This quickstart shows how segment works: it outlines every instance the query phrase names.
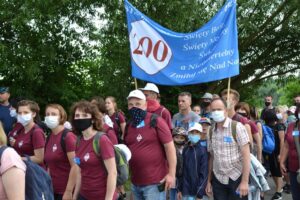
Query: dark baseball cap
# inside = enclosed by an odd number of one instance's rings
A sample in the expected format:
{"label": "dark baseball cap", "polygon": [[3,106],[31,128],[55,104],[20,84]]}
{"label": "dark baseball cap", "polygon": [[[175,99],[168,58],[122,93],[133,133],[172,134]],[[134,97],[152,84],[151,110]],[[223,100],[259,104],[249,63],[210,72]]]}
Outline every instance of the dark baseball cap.
{"label": "dark baseball cap", "polygon": [[3,93],[9,92],[9,87],[0,87],[0,91],[1,95]]}

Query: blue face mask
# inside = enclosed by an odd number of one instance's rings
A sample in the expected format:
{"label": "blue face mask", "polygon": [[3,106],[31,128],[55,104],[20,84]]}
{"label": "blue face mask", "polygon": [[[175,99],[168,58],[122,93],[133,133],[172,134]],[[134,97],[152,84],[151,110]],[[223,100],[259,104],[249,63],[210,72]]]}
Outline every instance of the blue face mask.
{"label": "blue face mask", "polygon": [[188,136],[188,140],[193,144],[197,144],[195,143],[199,142],[200,138],[200,136],[198,135],[189,134]]}

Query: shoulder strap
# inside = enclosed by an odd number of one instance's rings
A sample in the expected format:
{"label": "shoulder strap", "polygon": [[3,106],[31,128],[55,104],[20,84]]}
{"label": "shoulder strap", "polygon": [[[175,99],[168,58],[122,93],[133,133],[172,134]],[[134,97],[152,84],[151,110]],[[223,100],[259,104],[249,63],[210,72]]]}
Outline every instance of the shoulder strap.
{"label": "shoulder strap", "polygon": [[158,116],[157,114],[152,114],[150,120],[150,127],[155,128],[157,124],[157,120]]}
{"label": "shoulder strap", "polygon": [[120,123],[119,112],[117,111],[115,116],[115,120],[118,126],[119,127],[120,127]]}
{"label": "shoulder strap", "polygon": [[237,143],[237,138],[236,140],[237,135],[236,137],[237,133],[237,121],[232,120],[231,125],[231,127],[232,135],[236,143]]}
{"label": "shoulder strap", "polygon": [[60,141],[62,149],[64,153],[68,153],[66,151],[66,146],[65,139],[67,135],[70,131],[69,129],[64,128],[63,133],[62,131],[61,141]]}
{"label": "shoulder strap", "polygon": [[101,136],[105,134],[104,132],[97,132],[93,139],[93,149],[97,156],[99,157],[101,152],[100,151],[100,140]]}
{"label": "shoulder strap", "polygon": [[33,127],[32,131],[30,135],[30,140],[33,146],[32,140],[33,142],[33,135],[37,125],[35,124]]}

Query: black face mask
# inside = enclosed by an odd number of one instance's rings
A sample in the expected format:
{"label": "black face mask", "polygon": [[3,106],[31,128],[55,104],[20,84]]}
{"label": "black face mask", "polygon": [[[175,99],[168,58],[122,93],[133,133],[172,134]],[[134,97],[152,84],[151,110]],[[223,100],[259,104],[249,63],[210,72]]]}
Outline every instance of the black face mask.
{"label": "black face mask", "polygon": [[204,108],[208,107],[210,104],[210,102],[209,102],[203,101],[205,102],[201,102],[201,107]]}
{"label": "black face mask", "polygon": [[300,107],[300,103],[295,102],[294,104],[299,110]]}
{"label": "black face mask", "polygon": [[136,107],[134,107],[129,110],[129,114],[131,117],[132,121],[132,125],[133,127],[137,127],[145,118],[147,113],[146,111]]}
{"label": "black face mask", "polygon": [[175,144],[179,146],[182,146],[187,142],[183,141],[174,141]]}
{"label": "black face mask", "polygon": [[86,118],[88,119],[74,119],[73,121],[74,129],[80,133],[85,130],[89,128],[92,124],[92,119],[90,118]]}
{"label": "black face mask", "polygon": [[267,107],[271,105],[271,102],[265,102],[265,106],[267,106]]}
{"label": "black face mask", "polygon": [[247,113],[243,113],[237,112],[238,114],[244,117],[248,118]]}

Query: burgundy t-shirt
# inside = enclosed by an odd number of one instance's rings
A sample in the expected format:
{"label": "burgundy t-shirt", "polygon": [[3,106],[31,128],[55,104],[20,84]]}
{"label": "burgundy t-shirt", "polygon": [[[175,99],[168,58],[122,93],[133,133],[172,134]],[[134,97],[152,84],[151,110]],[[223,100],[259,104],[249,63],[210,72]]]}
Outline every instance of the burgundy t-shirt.
{"label": "burgundy t-shirt", "polygon": [[[116,119],[117,113],[116,111],[113,115],[109,116],[113,123],[113,128],[116,134],[117,134],[119,130],[119,126]],[[118,117],[120,125],[121,124],[126,122],[124,114],[122,112],[118,112]]]}
{"label": "burgundy t-shirt", "polygon": [[17,130],[21,129],[18,127],[14,127],[16,128],[11,131],[10,137],[12,137],[16,140],[13,147],[21,157],[24,157],[25,155],[29,156],[33,156],[34,154],[34,150],[42,148],[44,148],[45,144],[45,137],[44,133],[42,129],[36,125],[34,125],[29,132],[25,133],[25,129],[23,127],[16,135],[16,130]]}
{"label": "burgundy t-shirt", "polygon": [[142,186],[146,185],[155,184],[159,183],[166,175],[168,171],[167,161],[163,145],[172,141],[171,131],[165,121],[160,117],[157,118],[157,123],[156,128],[150,127],[150,121],[151,113],[147,113],[144,123],[145,125],[138,126],[139,128],[132,127],[131,125],[128,126],[128,130],[125,136],[125,143],[131,151],[132,155],[131,161],[130,159],[129,164],[131,171],[131,179],[133,184]]}
{"label": "burgundy t-shirt", "polygon": [[155,112],[154,110],[154,113],[160,116],[164,119],[167,124],[170,130],[171,128],[172,130],[172,120],[171,115],[169,111],[170,110],[167,110],[164,106],[160,106]]}
{"label": "burgundy t-shirt", "polygon": [[62,131],[56,135],[52,133],[49,137],[47,144],[45,148],[45,153],[44,160],[48,167],[52,181],[54,192],[56,194],[63,194],[65,191],[67,184],[71,167],[67,156],[67,153],[71,152],[75,152],[76,146],[76,137],[72,132],[68,132],[64,140],[65,142],[65,146],[66,154],[63,150],[61,144],[61,139],[63,131]]}
{"label": "burgundy t-shirt", "polygon": [[252,136],[254,134],[258,134],[258,128],[256,124],[250,120],[249,120],[245,117],[242,116],[237,113],[235,113],[235,114],[232,118],[232,120],[234,120],[242,123],[243,125],[248,124],[250,127]]}
{"label": "burgundy t-shirt", "polygon": [[110,139],[113,145],[119,144],[118,143],[118,141],[116,133],[113,128],[110,127],[106,124],[104,124],[103,127],[104,131],[109,139]]}
{"label": "burgundy t-shirt", "polygon": [[[287,142],[289,146],[288,161],[288,163],[289,171],[293,172],[297,172],[297,171],[299,168],[299,164],[297,151],[294,139],[292,134],[294,130],[295,126],[295,122],[293,122],[289,124],[285,135],[285,139]],[[300,129],[297,130],[300,131]]]}
{"label": "burgundy t-shirt", "polygon": [[[81,138],[79,145],[76,151],[76,155],[80,160],[79,166],[81,169],[81,185],[80,194],[86,199],[90,200],[94,200],[105,199],[107,178],[107,172],[105,168],[103,160],[115,157],[113,145],[109,138],[105,135],[102,135],[100,141],[100,148],[101,156],[99,157],[96,155],[93,149],[93,137],[88,140],[84,140],[84,138]],[[116,199],[117,195],[115,192],[114,199]]]}

